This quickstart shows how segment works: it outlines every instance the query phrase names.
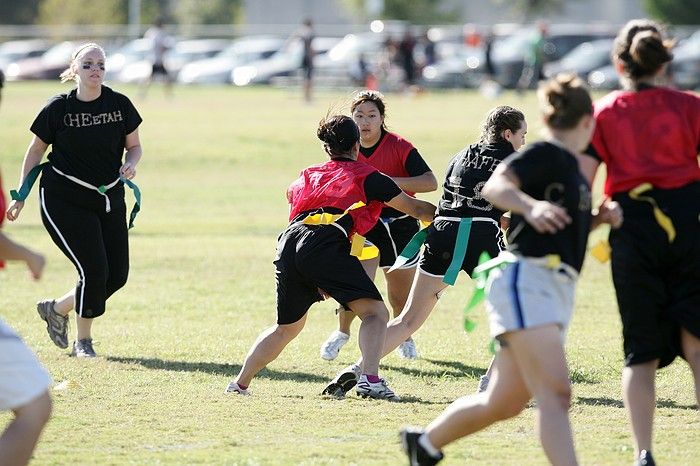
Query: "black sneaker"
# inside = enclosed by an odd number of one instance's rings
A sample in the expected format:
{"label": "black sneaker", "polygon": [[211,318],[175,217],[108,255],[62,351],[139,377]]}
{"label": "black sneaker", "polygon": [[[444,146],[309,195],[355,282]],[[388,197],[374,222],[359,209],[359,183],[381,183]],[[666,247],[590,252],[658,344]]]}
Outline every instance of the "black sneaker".
{"label": "black sneaker", "polygon": [[47,331],[51,339],[55,345],[63,349],[68,348],[68,325],[69,317],[58,314],[54,309],[55,300],[45,300],[37,303],[37,311],[40,316],[47,324]]}
{"label": "black sneaker", "polygon": [[328,395],[340,398],[344,397],[346,393],[350,391],[357,383],[361,374],[361,369],[357,364],[353,364],[340,371],[336,376],[322,391],[322,395]]}
{"label": "black sneaker", "polygon": [[70,355],[71,357],[86,358],[93,358],[97,356],[93,348],[92,338],[85,338],[87,339],[76,340],[73,344],[73,348]]}
{"label": "black sneaker", "polygon": [[651,452],[646,450],[642,450],[640,453],[639,457],[635,463],[634,462],[634,466],[656,466],[653,458]]}
{"label": "black sneaker", "polygon": [[402,442],[403,448],[409,459],[409,466],[431,466],[435,465],[443,459],[444,455],[440,453],[439,457],[434,457],[427,452],[418,442],[419,437],[424,433],[423,429],[415,427],[407,427],[401,430],[400,435]]}

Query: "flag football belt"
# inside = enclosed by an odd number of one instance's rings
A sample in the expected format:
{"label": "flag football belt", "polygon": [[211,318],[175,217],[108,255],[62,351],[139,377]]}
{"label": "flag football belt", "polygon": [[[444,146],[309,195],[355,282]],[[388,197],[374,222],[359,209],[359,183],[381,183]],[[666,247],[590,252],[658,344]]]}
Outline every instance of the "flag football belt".
{"label": "flag football belt", "polygon": [[[336,223],[341,218],[345,216],[349,211],[364,205],[362,202],[358,202],[349,207],[346,211],[341,214],[333,214],[324,212],[308,215],[300,221],[295,223],[307,225],[331,225],[341,230],[347,238],[348,234],[343,227]],[[350,239],[351,245],[350,254],[363,260],[368,259],[362,257],[365,248],[365,237],[355,232]]]}
{"label": "flag football belt", "polygon": [[[452,260],[449,265],[443,278],[443,282],[449,285],[454,285],[464,260],[471,231],[472,222],[489,222],[500,228],[498,222],[489,217],[452,217],[438,216],[433,221],[447,221],[459,223],[455,244],[452,254]],[[389,270],[389,272],[400,267],[417,254],[427,237],[428,231],[427,227],[417,232],[401,253],[394,264]]]}
{"label": "flag football belt", "polygon": [[[70,180],[79,185],[97,192],[105,198],[105,210],[107,213],[111,212],[111,206],[110,201],[106,193],[107,191],[121,182],[128,186],[133,191],[135,198],[135,203],[130,214],[129,223],[129,229],[134,226],[134,220],[140,210],[141,200],[141,195],[140,190],[136,184],[129,180],[121,176],[108,185],[94,186],[76,177],[64,173],[58,169],[52,166],[51,168],[58,174]],[[12,200],[21,201],[25,201],[44,166],[51,164],[49,162],[45,162],[34,167],[27,175],[19,190],[10,190]]]}
{"label": "flag football belt", "polygon": [[642,196],[643,193],[653,189],[653,185],[650,183],[643,183],[629,191],[629,197],[634,200],[646,202],[652,206],[654,216],[656,221],[665,232],[667,236],[670,244],[673,242],[676,236],[676,231],[672,221],[661,209],[654,198],[650,196]]}

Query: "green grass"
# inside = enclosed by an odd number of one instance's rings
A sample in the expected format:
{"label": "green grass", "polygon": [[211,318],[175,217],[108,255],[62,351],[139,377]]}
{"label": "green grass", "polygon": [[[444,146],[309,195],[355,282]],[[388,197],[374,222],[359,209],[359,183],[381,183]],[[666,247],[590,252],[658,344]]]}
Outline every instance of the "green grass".
{"label": "green grass", "polygon": [[[317,348],[335,326],[332,302],[312,306],[306,329],[252,384],[253,397],[224,396],[223,389],[236,372],[256,335],[275,321],[273,258],[277,235],[286,225],[285,188],[304,166],[326,159],[315,136],[316,123],[330,109],[347,111],[348,93],[319,93],[312,105],[304,105],[297,91],[261,89],[183,88],[169,101],[156,86],[145,100],[133,99],[144,119],[140,132],[145,153],[136,180],[144,193],[143,208],[130,238],[132,267],[128,285],[109,300],[107,314],[94,324],[99,360],[73,360],[49,341],[33,306],[38,299],[61,294],[74,285],[76,274],[42,228],[35,196],[28,201],[19,221],[5,226],[5,232],[45,253],[50,261],[43,281],[33,284],[19,264],[10,264],[3,278],[0,314],[36,352],[56,382],[74,381],[74,388],[53,392],[54,414],[35,453],[34,465],[275,464],[404,464],[396,433],[402,424],[427,424],[455,398],[474,390],[489,361],[487,322],[482,308],[476,312],[477,330],[467,335],[461,329],[462,310],[472,286],[464,276],[446,293],[416,339],[423,359],[408,363],[392,355],[384,360],[382,372],[406,402],[396,404],[358,399],[330,400],[318,395],[327,380],[358,356],[356,331],[335,362],[321,361]],[[620,325],[608,267],[591,259],[586,264],[578,291],[577,308],[568,338],[568,355],[574,387],[571,415],[580,462],[608,466],[632,461],[631,439],[619,389],[622,363]],[[535,98],[506,93],[493,102],[471,92],[450,92],[414,96],[388,95],[388,125],[416,145],[440,178],[452,154],[477,138],[483,115],[496,104],[511,104],[524,110],[529,119],[529,141],[540,138]],[[654,455],[661,464],[697,464],[700,453],[700,423],[688,366],[678,362],[659,373]],[[446,447],[447,464],[542,464],[546,461],[534,432],[534,409],[527,409],[522,415]],[[7,84],[0,110],[0,155],[6,192],[16,184],[20,163],[30,139],[29,125],[48,97],[62,88],[59,84]],[[116,88],[136,97],[135,88]],[[1,413],[0,426],[11,418]],[[425,197],[437,201],[438,192]]]}

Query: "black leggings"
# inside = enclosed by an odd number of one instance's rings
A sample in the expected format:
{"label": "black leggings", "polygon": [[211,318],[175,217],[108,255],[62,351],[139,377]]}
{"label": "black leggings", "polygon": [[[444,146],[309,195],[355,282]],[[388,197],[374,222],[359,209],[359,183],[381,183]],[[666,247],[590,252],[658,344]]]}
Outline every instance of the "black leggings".
{"label": "black leggings", "polygon": [[107,214],[105,207],[105,198],[95,191],[82,187],[67,179],[61,179],[59,175],[45,170],[41,180],[40,198],[42,222],[54,242],[75,266],[79,276],[75,296],[75,311],[82,318],[93,318],[104,314],[106,300],[116,291],[124,286],[127,280],[129,267],[128,234],[123,184],[119,184],[107,192],[111,205],[111,211]]}

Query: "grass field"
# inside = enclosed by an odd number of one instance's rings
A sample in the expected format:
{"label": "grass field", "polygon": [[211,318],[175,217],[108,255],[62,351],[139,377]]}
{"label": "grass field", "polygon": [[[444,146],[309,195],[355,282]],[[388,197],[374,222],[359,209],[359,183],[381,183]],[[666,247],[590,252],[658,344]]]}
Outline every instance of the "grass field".
{"label": "grass field", "polygon": [[[409,363],[392,355],[383,360],[382,373],[405,402],[395,403],[362,400],[353,395],[339,401],[319,396],[326,381],[358,356],[356,324],[352,338],[335,362],[322,361],[317,348],[335,326],[332,302],[312,306],[306,329],[251,385],[252,397],[225,396],[223,392],[258,333],[275,321],[273,260],[276,237],[286,224],[285,188],[304,166],[326,159],[315,136],[316,123],[330,109],[346,112],[349,93],[319,93],[313,105],[303,105],[296,90],[209,88],[179,88],[171,101],[156,87],[144,100],[133,99],[145,120],[140,130],[144,156],[135,180],[143,190],[143,207],[130,238],[131,272],[128,285],[109,300],[107,314],[94,323],[97,360],[75,360],[50,342],[33,304],[40,298],[58,296],[74,285],[76,273],[51,242],[40,221],[34,192],[19,221],[5,226],[5,232],[45,253],[49,260],[44,280],[33,284],[21,266],[12,263],[2,275],[0,314],[35,350],[56,383],[71,381],[66,390],[53,390],[54,413],[35,454],[34,465],[212,464],[216,465],[329,464],[404,465],[397,434],[402,424],[427,424],[454,399],[474,390],[489,361],[486,317],[482,308],[476,314],[477,330],[465,335],[461,323],[463,308],[472,286],[464,276],[446,293],[416,339],[422,358]],[[589,259],[584,269],[567,347],[574,393],[571,415],[580,462],[589,465],[619,465],[632,463],[631,439],[619,387],[622,361],[620,327],[608,266]],[[451,154],[477,138],[483,114],[497,103],[518,106],[529,116],[529,141],[540,139],[534,95],[518,96],[508,93],[491,102],[470,91],[412,96],[388,95],[388,125],[417,146],[440,180]],[[661,465],[700,465],[700,423],[688,366],[678,362],[659,373],[654,455]],[[526,465],[547,463],[534,432],[534,408],[516,418],[446,447],[446,464]],[[7,84],[0,110],[0,156],[6,192],[16,184],[21,159],[30,139],[29,124],[49,96],[63,89],[58,83]],[[115,88],[135,97],[135,88]],[[11,417],[0,412],[0,427]],[[438,192],[425,197],[437,201]]]}

